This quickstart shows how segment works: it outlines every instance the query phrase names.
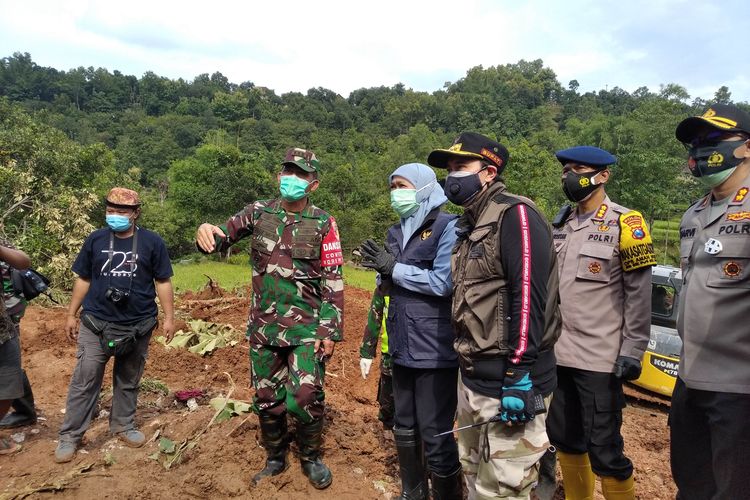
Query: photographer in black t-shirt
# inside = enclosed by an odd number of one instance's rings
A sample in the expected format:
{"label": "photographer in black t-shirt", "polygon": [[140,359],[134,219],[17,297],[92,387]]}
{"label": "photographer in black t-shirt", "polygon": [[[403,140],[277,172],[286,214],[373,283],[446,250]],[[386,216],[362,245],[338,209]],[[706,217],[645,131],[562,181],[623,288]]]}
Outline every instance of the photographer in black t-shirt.
{"label": "photographer in black t-shirt", "polygon": [[[110,431],[132,448],[145,444],[145,436],[134,427],[139,382],[143,372],[151,333],[156,326],[158,309],[155,300],[157,294],[165,315],[163,329],[166,339],[171,339],[174,333],[174,299],[171,281],[172,271],[165,244],[160,236],[135,224],[141,212],[138,192],[123,188],[112,188],[106,199],[106,220],[108,227],[95,231],[88,236],[72,268],[78,277],[74,285],[65,328],[67,335],[78,343],[77,364],[70,383],[64,421],[59,434],[59,442],[54,458],[58,463],[72,461],[77,446],[95,413],[106,365],[110,357],[114,356],[112,408],[110,414]],[[82,306],[80,328],[75,315]]]}

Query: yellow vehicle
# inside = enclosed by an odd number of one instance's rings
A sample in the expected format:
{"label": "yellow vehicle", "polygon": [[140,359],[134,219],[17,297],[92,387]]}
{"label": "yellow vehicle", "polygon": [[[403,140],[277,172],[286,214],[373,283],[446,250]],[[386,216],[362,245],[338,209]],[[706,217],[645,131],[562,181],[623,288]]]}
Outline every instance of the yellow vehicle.
{"label": "yellow vehicle", "polygon": [[635,380],[634,384],[656,393],[670,397],[674,388],[678,372],[680,351],[682,346],[681,340],[677,334],[676,327],[679,299],[682,283],[682,277],[680,269],[669,266],[660,266],[652,267],[652,298],[651,333],[649,343],[642,361],[643,370],[639,379]]}

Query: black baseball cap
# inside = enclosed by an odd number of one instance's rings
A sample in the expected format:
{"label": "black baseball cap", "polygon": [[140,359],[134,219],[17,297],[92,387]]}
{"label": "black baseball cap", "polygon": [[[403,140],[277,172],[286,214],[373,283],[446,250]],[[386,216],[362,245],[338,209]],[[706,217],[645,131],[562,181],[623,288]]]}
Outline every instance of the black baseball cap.
{"label": "black baseball cap", "polygon": [[710,107],[700,116],[689,117],[680,122],[677,127],[675,133],[676,137],[680,142],[687,143],[691,142],[699,132],[709,129],[725,132],[743,132],[750,135],[750,114],[732,105],[716,104]]}
{"label": "black baseball cap", "polygon": [[497,167],[498,174],[503,170],[509,159],[509,153],[506,147],[496,141],[475,132],[462,132],[449,149],[436,149],[430,153],[427,160],[429,165],[438,168],[447,168],[448,160],[453,157],[458,157],[473,158],[483,160]]}

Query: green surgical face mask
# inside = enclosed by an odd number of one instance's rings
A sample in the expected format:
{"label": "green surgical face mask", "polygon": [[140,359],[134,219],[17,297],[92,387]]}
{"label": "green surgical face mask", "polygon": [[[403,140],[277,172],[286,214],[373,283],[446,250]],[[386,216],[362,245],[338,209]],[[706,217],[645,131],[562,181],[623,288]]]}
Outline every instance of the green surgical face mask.
{"label": "green surgical face mask", "polygon": [[282,175],[280,179],[280,192],[283,199],[287,201],[297,201],[305,197],[307,194],[306,190],[310,183],[309,182],[294,175]]}
{"label": "green surgical face mask", "polygon": [[406,218],[412,215],[416,211],[420,204],[416,201],[416,195],[417,191],[415,189],[399,188],[400,189],[395,189],[390,192],[391,200],[391,206],[398,215],[402,218]]}
{"label": "green surgical face mask", "polygon": [[696,178],[704,187],[711,189],[721,184],[735,171],[737,167],[732,167],[732,168],[708,175],[704,175]]}

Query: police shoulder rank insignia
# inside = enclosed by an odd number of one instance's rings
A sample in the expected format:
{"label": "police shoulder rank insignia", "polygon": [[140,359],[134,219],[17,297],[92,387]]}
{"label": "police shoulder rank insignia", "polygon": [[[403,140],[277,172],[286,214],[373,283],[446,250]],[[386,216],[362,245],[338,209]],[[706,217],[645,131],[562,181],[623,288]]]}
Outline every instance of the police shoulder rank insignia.
{"label": "police shoulder rank insignia", "polygon": [[423,241],[428,239],[432,234],[432,230],[430,229],[426,229],[421,233],[420,238]]}
{"label": "police shoulder rank insignia", "polygon": [[631,271],[646,267],[656,265],[656,261],[652,241],[645,222],[641,214],[637,211],[630,211],[620,216],[620,241],[619,245],[620,251],[620,257],[623,271]]}
{"label": "police shoulder rank insignia", "polygon": [[736,193],[730,204],[737,204],[742,203],[750,190],[748,187],[741,187]]}
{"label": "police shoulder rank insignia", "polygon": [[595,214],[593,218],[599,220],[603,220],[606,214],[608,209],[608,205],[606,204],[602,204],[599,208]]}
{"label": "police shoulder rank insignia", "polygon": [[343,254],[340,241],[339,234],[336,222],[334,218],[330,216],[330,229],[323,239],[322,241],[321,254],[321,266],[338,266],[344,264]]}

